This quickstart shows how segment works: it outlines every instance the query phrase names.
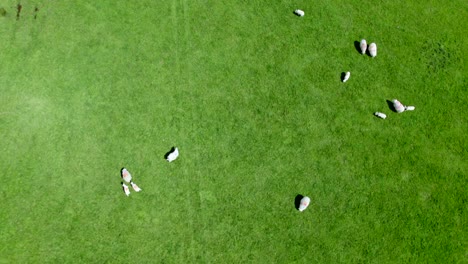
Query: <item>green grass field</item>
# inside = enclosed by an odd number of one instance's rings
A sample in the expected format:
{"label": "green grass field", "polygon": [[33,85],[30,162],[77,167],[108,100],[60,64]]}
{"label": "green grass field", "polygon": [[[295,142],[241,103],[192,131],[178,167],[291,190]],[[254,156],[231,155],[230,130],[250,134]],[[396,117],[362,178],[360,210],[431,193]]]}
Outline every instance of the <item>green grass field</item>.
{"label": "green grass field", "polygon": [[[460,0],[444,1],[343,1],[276,1],[178,0],[156,1],[24,0],[17,20],[17,1],[0,0],[6,14],[0,17],[0,114],[1,156],[0,263],[468,263],[468,81],[468,2]],[[126,197],[121,188],[120,168],[126,167],[143,191]],[[359,54],[353,43],[363,38],[378,45],[377,58]],[[386,101],[395,98],[417,109],[400,115],[390,111]],[[298,213],[293,204],[297,194],[308,195],[313,201],[306,211]],[[180,158],[170,164],[162,157],[173,146],[179,146]],[[352,71],[347,84],[339,81],[342,71]],[[372,116],[375,110],[388,114],[386,121]],[[299,7],[307,14],[300,19],[291,13]]]}

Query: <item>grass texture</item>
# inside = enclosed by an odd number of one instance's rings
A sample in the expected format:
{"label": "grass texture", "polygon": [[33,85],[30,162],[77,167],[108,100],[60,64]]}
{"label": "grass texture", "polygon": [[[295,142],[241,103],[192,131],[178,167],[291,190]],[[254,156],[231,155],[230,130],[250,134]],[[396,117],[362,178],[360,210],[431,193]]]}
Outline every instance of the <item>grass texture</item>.
{"label": "grass texture", "polygon": [[[444,1],[274,1],[178,0],[156,1],[24,0],[18,17],[18,2],[2,0],[0,6],[7,12],[0,17],[0,94],[0,167],[2,171],[0,225],[0,263],[468,263],[468,202],[467,198],[468,158],[467,34],[468,4],[462,0]],[[127,167],[143,191],[126,197],[121,190],[120,168]],[[353,44],[363,38],[378,45],[377,58],[361,55]],[[417,110],[400,114],[391,112],[386,101],[395,98]],[[294,198],[299,194],[311,197],[311,206],[301,214],[294,207]],[[162,156],[173,146],[179,146],[180,158],[170,164]],[[350,70],[352,78],[346,83],[340,83],[340,74]],[[388,114],[384,121],[372,115],[376,110]],[[292,12],[298,8],[305,11],[305,17],[295,17]]]}

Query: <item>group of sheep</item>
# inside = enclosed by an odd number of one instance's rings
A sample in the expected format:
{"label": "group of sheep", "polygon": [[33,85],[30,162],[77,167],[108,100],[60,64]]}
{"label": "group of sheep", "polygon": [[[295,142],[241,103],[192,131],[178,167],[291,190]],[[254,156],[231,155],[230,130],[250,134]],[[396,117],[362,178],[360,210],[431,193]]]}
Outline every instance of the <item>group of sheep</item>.
{"label": "group of sheep", "polygon": [[[363,39],[360,42],[360,48],[361,54],[366,54],[366,51],[373,58],[377,56],[377,47],[376,43],[373,42],[368,45],[367,44],[367,40]],[[394,110],[398,113],[400,113],[406,111],[411,111],[415,109],[415,107],[413,106],[405,106],[400,102],[396,99],[392,100]],[[346,82],[350,79],[351,71],[350,73],[349,71],[344,73],[342,77],[342,82]],[[293,12],[298,16],[302,17],[306,14],[303,10],[297,9]],[[383,119],[387,116],[383,113],[379,112],[375,112],[374,115]]]}
{"label": "group of sheep", "polygon": [[368,47],[367,42],[365,39],[362,39],[360,43],[361,54],[365,54],[367,50],[368,51],[370,56],[372,57],[376,57],[377,55],[377,45],[375,43],[371,43]]}
{"label": "group of sheep", "polygon": [[[141,190],[132,180],[132,176],[129,171],[125,168],[122,168],[121,171],[121,176],[124,181],[131,184],[132,188],[137,192],[140,192]],[[130,190],[128,186],[123,182],[122,181],[122,185],[124,193],[128,196],[130,195]]]}
{"label": "group of sheep", "polygon": [[[377,56],[377,45],[373,42],[368,45],[366,40],[362,39],[359,44],[361,54],[367,54],[373,58]],[[413,106],[406,106],[404,105],[396,99],[394,99],[391,101],[393,105],[393,110],[398,113],[401,113],[405,111],[411,111],[416,108]],[[297,208],[301,212],[305,210],[309,205],[310,201],[309,197],[306,196],[301,199]],[[342,76],[342,82],[346,82],[350,79],[351,72],[347,71]],[[295,15],[302,17],[306,14],[304,11],[297,8],[294,12]],[[384,119],[387,117],[386,114],[379,112],[375,112],[374,115],[380,118]]]}
{"label": "group of sheep", "polygon": [[[376,57],[377,55],[377,46],[375,43],[371,43],[368,47],[367,42],[365,39],[362,39],[360,43],[360,46],[361,54],[366,54],[366,51],[370,53],[368,54],[372,57]],[[343,77],[341,82],[345,82],[349,80],[351,74],[350,72],[346,72]]]}
{"label": "group of sheep", "polygon": [[[142,189],[132,181],[132,176],[129,171],[125,168],[121,168],[121,178],[125,181],[121,183],[122,187],[123,190],[126,196],[130,196],[130,188],[125,183],[125,182],[130,183],[135,192],[140,192]],[[177,147],[173,147],[167,154],[166,152],[165,159],[169,162],[171,162],[177,159],[179,155],[179,151]]]}
{"label": "group of sheep", "polygon": [[[360,46],[361,54],[366,54],[366,51],[372,57],[376,57],[377,55],[377,46],[375,43],[371,43],[368,47],[366,39],[362,39],[360,42]],[[413,106],[406,106],[404,105],[396,99],[393,99],[392,102],[393,106],[393,110],[397,112],[397,113],[401,113],[405,111],[411,111],[415,109],[415,107]],[[385,119],[387,118],[386,114],[379,112],[375,112],[374,115],[380,118]],[[345,82],[349,79],[350,75],[350,72],[347,72],[344,76],[342,81]]]}
{"label": "group of sheep", "polygon": [[[376,43],[372,43],[368,45],[366,40],[362,39],[360,42],[360,46],[361,54],[366,54],[366,51],[372,57],[377,57],[377,47]],[[140,192],[142,190],[132,181],[132,177],[130,173],[126,168],[122,168],[121,172],[121,176],[123,180],[131,185],[136,192]],[[416,108],[413,106],[406,106],[404,105],[396,99],[392,100],[394,110],[398,113],[401,113],[408,110],[413,110]],[[165,156],[165,158],[168,162],[172,162],[179,156],[179,152],[177,147],[173,147]],[[310,202],[310,198],[306,196],[301,199],[297,209],[302,212],[309,206]],[[128,186],[122,181],[123,192],[128,196],[130,195],[130,190]],[[351,74],[350,72],[346,72],[343,77],[342,82],[345,82],[349,80]],[[304,16],[306,12],[298,9],[293,12],[300,17]],[[374,114],[379,117],[385,120],[386,116],[384,113],[376,112]]]}

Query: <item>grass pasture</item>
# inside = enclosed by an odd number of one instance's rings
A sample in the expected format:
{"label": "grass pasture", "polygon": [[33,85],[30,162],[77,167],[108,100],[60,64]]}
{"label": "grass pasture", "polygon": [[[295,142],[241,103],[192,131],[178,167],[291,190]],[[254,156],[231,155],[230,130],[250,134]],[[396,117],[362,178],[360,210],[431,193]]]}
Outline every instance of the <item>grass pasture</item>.
{"label": "grass pasture", "polygon": [[[468,4],[464,1],[329,1],[192,1],[182,0],[150,1],[30,0],[21,2],[22,8],[17,20],[17,1],[0,0],[6,14],[0,17],[0,130],[1,140],[0,167],[2,171],[0,223],[0,263],[468,263],[468,205],[467,192],[468,166],[468,94],[467,90],[468,32]],[[120,189],[120,168],[127,167],[143,191],[126,197]],[[360,55],[353,43],[363,38],[378,45],[377,58]],[[413,112],[397,114],[390,111],[386,101],[395,98],[417,109]],[[311,196],[312,204],[301,214],[293,206],[297,194]],[[168,164],[162,156],[173,146],[180,147],[180,159]],[[342,71],[352,71],[347,84],[339,81]],[[373,117],[375,110],[388,114],[386,121]],[[291,13],[297,8],[306,11],[301,19]]]}

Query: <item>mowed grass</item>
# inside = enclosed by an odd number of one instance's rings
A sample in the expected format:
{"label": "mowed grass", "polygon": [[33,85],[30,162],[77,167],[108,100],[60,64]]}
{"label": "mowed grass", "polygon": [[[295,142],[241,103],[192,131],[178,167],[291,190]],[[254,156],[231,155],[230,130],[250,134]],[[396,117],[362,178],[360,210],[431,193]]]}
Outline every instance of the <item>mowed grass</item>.
{"label": "mowed grass", "polygon": [[[398,263],[468,263],[467,138],[467,42],[468,4],[458,0],[445,3],[438,1],[306,1],[158,1],[140,0],[133,3],[114,1],[24,1],[20,19],[16,20],[16,1],[0,1],[7,14],[1,18],[0,108],[1,166],[2,171],[0,223],[0,263]],[[121,190],[120,168],[127,167],[143,191],[126,197]],[[377,58],[360,55],[353,44],[363,38],[378,45]],[[395,98],[417,109],[413,112],[397,114],[390,111],[386,101]],[[300,214],[293,206],[297,194],[311,196],[312,204]],[[162,156],[173,146],[178,146],[181,154],[177,161],[168,164]],[[345,85],[339,81],[342,71],[351,71],[351,79]],[[386,121],[371,116],[376,110],[388,114]],[[307,13],[302,19],[291,14],[298,7]]]}

